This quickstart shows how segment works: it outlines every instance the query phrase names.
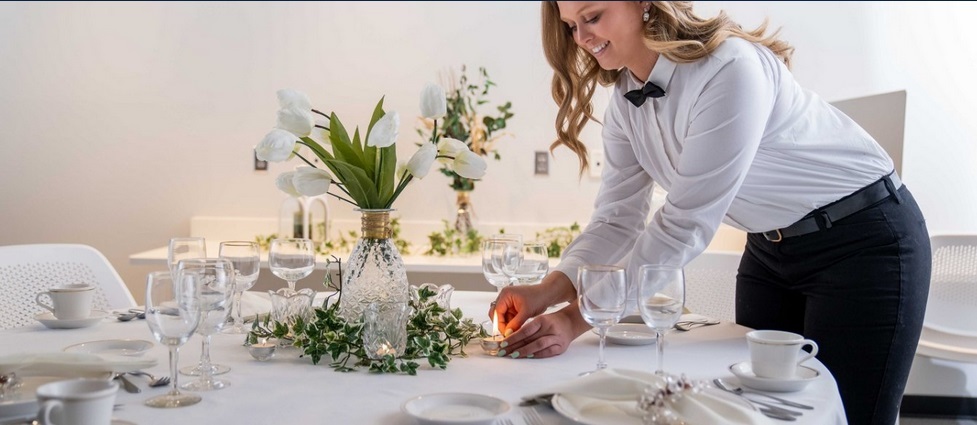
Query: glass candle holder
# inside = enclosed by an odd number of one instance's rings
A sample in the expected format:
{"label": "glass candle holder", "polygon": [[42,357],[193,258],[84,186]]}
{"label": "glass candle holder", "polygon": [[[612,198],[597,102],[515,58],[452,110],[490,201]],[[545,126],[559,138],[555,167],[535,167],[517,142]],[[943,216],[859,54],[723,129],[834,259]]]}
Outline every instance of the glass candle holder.
{"label": "glass candle holder", "polygon": [[367,354],[371,359],[381,359],[388,355],[399,356],[403,354],[406,348],[407,333],[406,326],[412,310],[408,302],[398,301],[377,301],[364,303],[363,316],[363,325],[362,335],[364,347]]}
{"label": "glass candle holder", "polygon": [[500,344],[504,339],[503,335],[496,333],[493,335],[494,322],[490,320],[482,322],[481,327],[490,335],[487,337],[481,338],[480,343],[482,349],[488,354],[492,356],[496,356],[500,350]]}
{"label": "glass candle holder", "polygon": [[254,344],[248,345],[248,349],[251,356],[258,361],[266,361],[273,358],[278,344],[274,342],[263,341]]}

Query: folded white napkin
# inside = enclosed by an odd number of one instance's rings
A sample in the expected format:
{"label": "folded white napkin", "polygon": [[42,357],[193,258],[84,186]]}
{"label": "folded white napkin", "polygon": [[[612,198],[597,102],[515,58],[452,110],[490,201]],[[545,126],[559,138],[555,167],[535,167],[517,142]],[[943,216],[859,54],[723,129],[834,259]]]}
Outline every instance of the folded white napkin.
{"label": "folded white napkin", "polygon": [[[662,377],[646,372],[630,370],[604,369],[552,387],[545,394],[560,394],[559,403],[565,403],[569,409],[574,410],[573,415],[582,416],[590,415],[617,423],[641,423],[640,419],[644,413],[638,407],[638,400],[649,386],[660,389],[665,387],[665,381]],[[684,391],[682,397],[674,397],[669,407],[687,424],[747,424],[751,425],[772,424],[771,420],[763,415],[746,402],[714,388],[707,387],[698,392]],[[555,406],[559,412],[561,406]]]}
{"label": "folded white napkin", "polygon": [[20,376],[55,376],[74,377],[95,376],[139,370],[156,366],[158,361],[153,358],[138,358],[118,356],[107,356],[85,353],[57,352],[48,353],[18,353],[0,356],[0,374],[8,374],[13,372]]}

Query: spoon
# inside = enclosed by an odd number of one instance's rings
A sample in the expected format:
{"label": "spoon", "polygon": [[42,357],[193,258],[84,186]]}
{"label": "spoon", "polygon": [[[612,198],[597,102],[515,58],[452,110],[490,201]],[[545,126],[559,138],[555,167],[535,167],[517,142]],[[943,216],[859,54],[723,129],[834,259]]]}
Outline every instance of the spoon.
{"label": "spoon", "polygon": [[126,322],[134,319],[138,317],[138,313],[134,313],[130,312],[128,313],[115,313],[118,320],[122,322]]}
{"label": "spoon", "polygon": [[811,410],[814,408],[808,405],[799,403],[764,393],[748,391],[744,390],[741,388],[719,378],[717,378],[713,381],[718,388],[731,393],[742,396],[745,394],[754,394],[766,397],[772,400],[774,400],[784,405],[802,409]]}
{"label": "spoon", "polygon": [[681,331],[688,331],[694,328],[715,325],[720,323],[720,320],[710,319],[701,319],[697,320],[685,321],[680,321],[675,324],[674,328]]}

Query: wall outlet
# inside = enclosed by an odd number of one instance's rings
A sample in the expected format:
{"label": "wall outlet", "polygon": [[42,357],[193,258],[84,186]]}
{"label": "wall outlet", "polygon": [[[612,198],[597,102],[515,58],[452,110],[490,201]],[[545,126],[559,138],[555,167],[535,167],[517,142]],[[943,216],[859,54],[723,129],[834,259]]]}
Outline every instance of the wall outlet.
{"label": "wall outlet", "polygon": [[535,175],[548,175],[548,161],[549,159],[548,152],[544,151],[535,151],[535,158],[534,162],[535,166]]}
{"label": "wall outlet", "polygon": [[253,156],[254,164],[254,170],[259,171],[266,171],[268,168],[268,162],[263,160],[258,159],[257,156],[256,152],[253,152],[254,158]]}
{"label": "wall outlet", "polygon": [[589,157],[589,173],[590,177],[596,178],[600,178],[604,165],[604,152],[596,150],[590,152]]}

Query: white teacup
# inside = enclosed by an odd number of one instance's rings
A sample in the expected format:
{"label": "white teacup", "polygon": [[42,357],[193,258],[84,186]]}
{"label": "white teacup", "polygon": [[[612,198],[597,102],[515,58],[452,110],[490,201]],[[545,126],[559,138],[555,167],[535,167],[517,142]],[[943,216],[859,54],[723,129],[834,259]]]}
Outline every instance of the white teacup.
{"label": "white teacup", "polygon": [[114,404],[119,384],[113,381],[92,379],[74,379],[49,383],[39,386],[36,392],[39,404],[38,419],[42,425],[107,425],[111,423]]}
{"label": "white teacup", "polygon": [[[756,376],[763,378],[778,379],[788,379],[796,377],[798,365],[815,356],[818,351],[818,346],[814,341],[794,333],[770,330],[758,330],[747,333],[747,340],[751,356],[752,368]],[[808,345],[812,347],[810,353],[803,352],[802,348]]]}
{"label": "white teacup", "polygon": [[[56,318],[60,320],[70,320],[83,319],[87,318],[91,315],[94,292],[94,287],[87,284],[72,284],[61,287],[54,288],[36,295],[36,303],[40,306],[51,311]],[[41,297],[45,295],[50,296],[52,303],[51,305],[46,304],[41,301]]]}

